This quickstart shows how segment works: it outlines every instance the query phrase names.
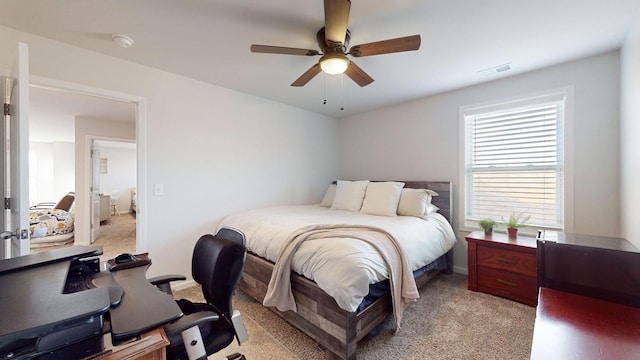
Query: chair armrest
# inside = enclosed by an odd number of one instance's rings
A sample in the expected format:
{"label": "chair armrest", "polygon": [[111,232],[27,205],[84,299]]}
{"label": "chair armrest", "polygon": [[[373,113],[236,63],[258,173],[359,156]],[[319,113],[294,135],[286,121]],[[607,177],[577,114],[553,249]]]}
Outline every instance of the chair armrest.
{"label": "chair armrest", "polygon": [[183,275],[173,275],[163,275],[150,278],[148,280],[151,284],[157,287],[162,291],[168,294],[172,294],[169,282],[174,281],[179,281],[186,280],[186,277]]}
{"label": "chair armrest", "polygon": [[167,335],[167,336],[178,335],[184,331],[194,326],[209,322],[216,321],[220,318],[218,314],[214,312],[210,311],[200,311],[202,312],[193,313],[182,317],[172,323],[166,324],[163,327]]}
{"label": "chair armrest", "polygon": [[177,281],[186,280],[186,276],[183,275],[179,275],[174,274],[170,275],[163,275],[150,278],[147,280],[153,285],[157,285],[173,281]]}

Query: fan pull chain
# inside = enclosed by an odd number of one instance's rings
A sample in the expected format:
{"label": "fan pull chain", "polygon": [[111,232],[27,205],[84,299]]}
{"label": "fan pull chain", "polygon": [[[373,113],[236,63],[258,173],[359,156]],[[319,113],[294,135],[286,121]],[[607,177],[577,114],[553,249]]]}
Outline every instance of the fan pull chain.
{"label": "fan pull chain", "polygon": [[341,74],[340,80],[341,86],[340,105],[340,110],[343,111],[344,109],[344,105],[343,107],[344,101],[344,74]]}
{"label": "fan pull chain", "polygon": [[327,102],[326,97],[326,79],[327,75],[325,73],[323,76],[323,96],[324,100],[323,103],[325,106]]}

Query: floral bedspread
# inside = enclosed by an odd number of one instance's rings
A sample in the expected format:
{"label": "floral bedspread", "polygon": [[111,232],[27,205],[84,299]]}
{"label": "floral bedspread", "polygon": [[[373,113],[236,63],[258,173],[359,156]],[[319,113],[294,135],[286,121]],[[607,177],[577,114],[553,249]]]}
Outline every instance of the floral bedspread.
{"label": "floral bedspread", "polygon": [[[74,231],[74,220],[71,214],[66,211],[58,209],[54,209],[50,210],[42,210],[30,211],[30,231],[33,236],[40,237],[67,234]],[[46,228],[46,235],[43,236],[44,231],[38,229],[41,228]]]}

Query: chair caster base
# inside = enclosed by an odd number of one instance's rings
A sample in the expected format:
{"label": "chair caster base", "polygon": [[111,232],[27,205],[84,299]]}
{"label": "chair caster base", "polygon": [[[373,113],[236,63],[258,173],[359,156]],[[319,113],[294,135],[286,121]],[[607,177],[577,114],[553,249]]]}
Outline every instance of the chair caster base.
{"label": "chair caster base", "polygon": [[246,360],[245,356],[239,353],[234,353],[232,354],[227,356],[226,359],[229,360]]}

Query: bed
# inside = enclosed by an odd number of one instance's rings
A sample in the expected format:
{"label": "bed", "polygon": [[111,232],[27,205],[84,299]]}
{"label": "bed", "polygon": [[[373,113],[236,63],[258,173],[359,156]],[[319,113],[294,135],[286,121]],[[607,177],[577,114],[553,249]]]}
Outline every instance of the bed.
{"label": "bed", "polygon": [[[317,228],[329,225],[331,237],[335,226],[340,228],[363,227],[379,229],[406,247],[403,269],[410,268],[417,288],[422,287],[440,272],[452,272],[452,249],[455,242],[455,235],[450,225],[451,215],[451,182],[404,182],[391,214],[389,208],[368,200],[371,190],[392,182],[369,182],[359,206],[344,200],[344,182],[338,181],[333,187],[334,195],[331,205],[326,204],[332,188],[328,189],[322,204],[291,207],[277,207],[251,210],[226,216],[217,227],[232,227],[244,232],[247,237],[248,253],[244,272],[239,286],[246,293],[261,303],[274,304],[270,309],[321,344],[336,357],[342,359],[356,359],[357,343],[391,315],[395,315],[398,331],[400,327],[405,292],[396,290],[395,294],[402,294],[400,302],[397,295],[392,297],[389,288],[395,289],[398,281],[385,280],[384,276],[395,276],[376,260],[362,271],[354,271],[352,278],[360,280],[350,281],[350,277],[332,274],[331,268],[342,266],[335,262],[335,257],[347,263],[342,253],[324,248],[325,244],[340,244],[340,251],[359,253],[364,248],[368,256],[355,256],[365,262],[380,256],[387,261],[383,255],[373,255],[378,245],[361,241],[345,241],[350,235],[325,238],[310,238],[298,244],[290,260],[293,271],[286,272],[289,289],[275,292],[292,293],[293,309],[273,299],[272,275],[283,267],[282,253],[286,253],[283,241],[298,239],[302,229],[320,232]],[[405,192],[426,193],[421,189],[429,189],[439,196],[427,196],[430,206],[422,208],[420,216],[395,216],[403,204]],[[426,255],[418,251],[423,245],[402,243],[403,236],[412,232],[413,223],[426,229],[430,223],[435,226],[425,238],[434,237],[435,244]],[[344,297],[329,283],[337,276],[340,280],[335,282],[356,289]],[[313,254],[329,254],[329,258],[319,258]],[[292,211],[298,214],[293,217],[289,215]],[[322,220],[326,213],[329,221]],[[397,192],[398,182],[393,182]],[[419,240],[412,238],[411,243]]]}
{"label": "bed", "polygon": [[29,212],[30,246],[32,248],[62,245],[72,242],[74,239],[74,217],[71,211],[75,198],[75,194],[72,191],[64,196],[56,203],[39,203],[31,207]]}

